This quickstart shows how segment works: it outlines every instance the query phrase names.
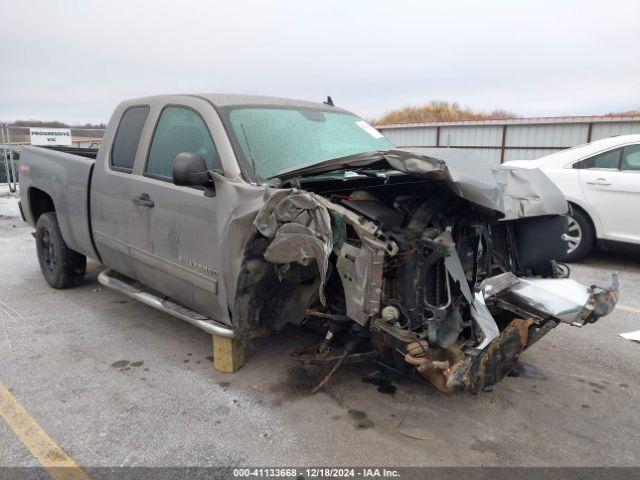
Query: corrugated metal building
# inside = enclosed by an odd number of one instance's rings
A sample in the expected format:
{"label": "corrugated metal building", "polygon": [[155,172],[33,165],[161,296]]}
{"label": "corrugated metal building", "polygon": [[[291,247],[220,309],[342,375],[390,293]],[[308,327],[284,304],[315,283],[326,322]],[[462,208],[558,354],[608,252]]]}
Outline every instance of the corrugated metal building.
{"label": "corrugated metal building", "polygon": [[625,134],[640,133],[640,115],[628,116],[585,116],[524,118],[493,120],[440,122],[375,125],[380,131],[399,147],[439,147],[462,148],[471,150],[490,164],[496,164],[506,161],[518,159],[534,159],[567,148],[603,138]]}

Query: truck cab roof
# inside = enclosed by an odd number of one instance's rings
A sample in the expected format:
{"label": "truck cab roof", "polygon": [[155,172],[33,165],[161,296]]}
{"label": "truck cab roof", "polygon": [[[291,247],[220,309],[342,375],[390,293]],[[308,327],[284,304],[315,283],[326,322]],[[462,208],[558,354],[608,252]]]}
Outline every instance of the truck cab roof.
{"label": "truck cab roof", "polygon": [[278,97],[253,95],[217,93],[196,93],[194,94],[167,94],[143,97],[125,100],[120,104],[136,104],[145,103],[150,104],[158,102],[162,103],[166,102],[168,98],[185,97],[196,97],[205,100],[214,106],[222,108],[236,106],[266,106],[321,109],[347,113],[347,111],[339,107],[331,106],[325,103],[308,101]]}

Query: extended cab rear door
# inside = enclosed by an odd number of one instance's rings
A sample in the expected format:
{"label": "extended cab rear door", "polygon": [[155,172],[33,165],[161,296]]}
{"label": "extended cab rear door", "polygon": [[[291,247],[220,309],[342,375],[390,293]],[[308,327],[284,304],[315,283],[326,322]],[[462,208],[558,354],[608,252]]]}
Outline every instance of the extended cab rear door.
{"label": "extended cab rear door", "polygon": [[136,270],[131,260],[131,244],[139,229],[140,216],[136,205],[131,200],[135,184],[133,171],[135,160],[145,148],[144,144],[141,140],[150,112],[150,104],[142,104],[120,105],[114,112],[110,127],[118,120],[117,125],[107,131],[103,143],[106,149],[101,148],[95,169],[91,186],[90,217],[95,243],[102,262],[111,268],[132,278],[137,278]]}

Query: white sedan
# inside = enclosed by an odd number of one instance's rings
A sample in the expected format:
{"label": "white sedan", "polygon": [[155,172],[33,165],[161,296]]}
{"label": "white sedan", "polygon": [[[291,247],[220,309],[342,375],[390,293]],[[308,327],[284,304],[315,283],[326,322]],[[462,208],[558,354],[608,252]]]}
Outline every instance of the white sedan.
{"label": "white sedan", "polygon": [[518,160],[506,162],[504,164],[524,168],[539,168],[562,190],[572,207],[568,231],[564,238],[569,242],[565,261],[576,261],[586,256],[596,242],[600,244],[611,244],[620,243],[640,245],[640,134],[634,134],[607,138],[561,151],[535,160]]}

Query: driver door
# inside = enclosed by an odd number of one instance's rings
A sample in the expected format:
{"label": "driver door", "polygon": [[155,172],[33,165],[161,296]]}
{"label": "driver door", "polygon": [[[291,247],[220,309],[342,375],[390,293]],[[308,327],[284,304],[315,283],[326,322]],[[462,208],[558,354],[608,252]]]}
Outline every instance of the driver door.
{"label": "driver door", "polygon": [[[167,105],[160,112],[150,144],[145,164],[134,188],[134,195],[144,201],[137,207],[141,216],[138,235],[134,236],[136,244],[132,250],[132,256],[136,257],[137,278],[144,284],[189,308],[215,319],[223,318],[218,297],[219,285],[219,249],[217,232],[218,210],[216,197],[205,197],[203,189],[173,185],[173,165],[175,157],[182,152],[196,153],[204,158],[210,168],[221,168],[218,153],[207,125],[193,105]],[[195,105],[201,100],[193,99]]]}

